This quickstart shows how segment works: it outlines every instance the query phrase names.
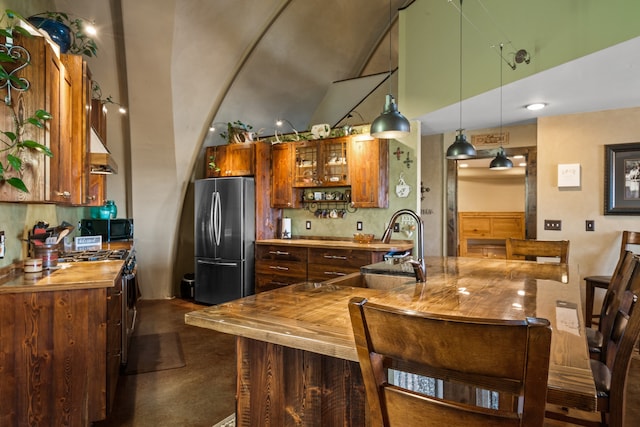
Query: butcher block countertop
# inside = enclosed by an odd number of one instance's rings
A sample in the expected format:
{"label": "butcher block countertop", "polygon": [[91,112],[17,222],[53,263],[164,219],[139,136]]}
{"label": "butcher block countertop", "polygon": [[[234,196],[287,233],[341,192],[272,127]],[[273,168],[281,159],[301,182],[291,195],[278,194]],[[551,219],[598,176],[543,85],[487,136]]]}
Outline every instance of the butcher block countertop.
{"label": "butcher block countertop", "polygon": [[60,263],[52,270],[44,270],[40,273],[19,273],[0,278],[0,294],[70,290],[112,287],[119,275],[124,264],[124,260],[103,260],[99,261]]}
{"label": "butcher block countertop", "polygon": [[378,239],[367,244],[357,243],[351,240],[308,239],[304,238],[300,239],[292,238],[294,239],[275,239],[257,240],[256,245],[278,245],[299,247],[322,248],[341,249],[362,250],[378,252],[399,251],[409,250],[413,248],[413,242],[408,240],[391,240],[390,243],[383,243]]}

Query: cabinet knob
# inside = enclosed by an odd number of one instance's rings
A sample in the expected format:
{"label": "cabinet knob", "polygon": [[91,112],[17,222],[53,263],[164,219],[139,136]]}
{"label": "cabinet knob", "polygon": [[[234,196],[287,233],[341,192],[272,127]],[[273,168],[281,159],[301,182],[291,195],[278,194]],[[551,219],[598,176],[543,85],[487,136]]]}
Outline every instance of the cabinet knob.
{"label": "cabinet knob", "polygon": [[71,194],[69,191],[64,191],[60,192],[56,192],[56,195],[59,196],[66,198],[70,198]]}

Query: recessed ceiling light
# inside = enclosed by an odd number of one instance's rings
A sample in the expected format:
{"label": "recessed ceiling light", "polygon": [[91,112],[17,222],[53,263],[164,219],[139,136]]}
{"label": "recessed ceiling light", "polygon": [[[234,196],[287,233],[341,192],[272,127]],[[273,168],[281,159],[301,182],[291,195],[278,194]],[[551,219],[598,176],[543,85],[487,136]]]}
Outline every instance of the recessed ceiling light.
{"label": "recessed ceiling light", "polygon": [[545,103],[534,103],[532,104],[526,105],[526,108],[531,111],[535,111],[540,110],[546,107],[547,104]]}
{"label": "recessed ceiling light", "polygon": [[521,167],[526,167],[527,165],[527,163],[525,162],[521,163],[519,163],[518,166]]}

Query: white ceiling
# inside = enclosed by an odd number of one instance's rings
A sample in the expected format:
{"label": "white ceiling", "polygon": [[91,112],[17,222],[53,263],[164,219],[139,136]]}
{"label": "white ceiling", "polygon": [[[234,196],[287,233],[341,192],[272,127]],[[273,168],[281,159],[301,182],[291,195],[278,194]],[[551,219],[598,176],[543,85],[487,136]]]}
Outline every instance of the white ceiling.
{"label": "white ceiling", "polygon": [[[569,114],[640,106],[640,37],[638,37],[504,86],[502,90],[503,102],[502,121],[504,126],[530,122],[537,117]],[[468,130],[495,127],[500,125],[500,88],[463,101],[462,105],[463,127]],[[422,122],[422,134],[426,135],[452,132],[460,127],[460,104],[457,103],[417,118]],[[527,111],[524,106],[536,102],[543,102],[548,104],[545,109],[535,112]]]}

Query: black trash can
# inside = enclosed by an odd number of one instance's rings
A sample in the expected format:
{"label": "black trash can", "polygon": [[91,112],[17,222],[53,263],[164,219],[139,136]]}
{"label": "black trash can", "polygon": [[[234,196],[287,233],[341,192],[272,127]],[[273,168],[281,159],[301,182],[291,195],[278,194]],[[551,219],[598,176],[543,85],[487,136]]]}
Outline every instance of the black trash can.
{"label": "black trash can", "polygon": [[181,298],[186,299],[194,299],[195,275],[194,273],[188,273],[183,276],[180,289],[181,293]]}

